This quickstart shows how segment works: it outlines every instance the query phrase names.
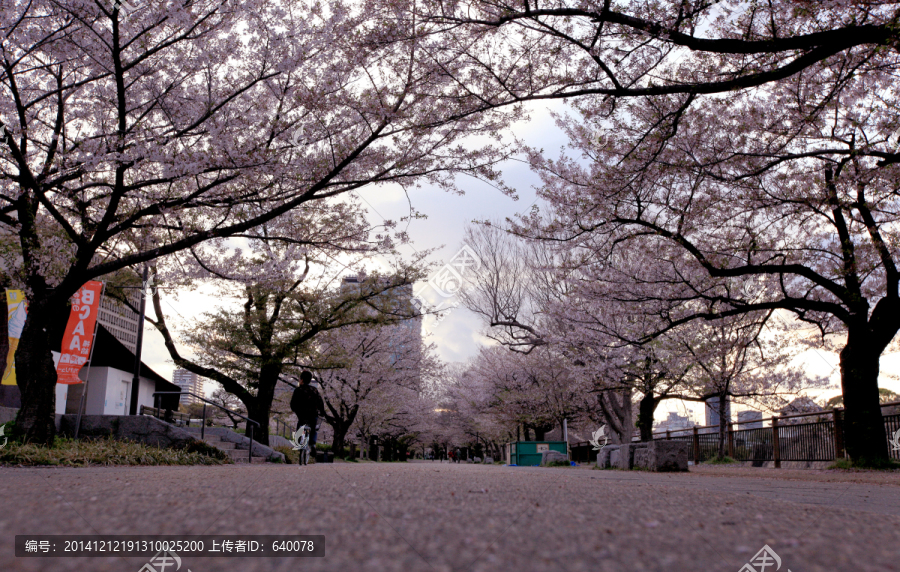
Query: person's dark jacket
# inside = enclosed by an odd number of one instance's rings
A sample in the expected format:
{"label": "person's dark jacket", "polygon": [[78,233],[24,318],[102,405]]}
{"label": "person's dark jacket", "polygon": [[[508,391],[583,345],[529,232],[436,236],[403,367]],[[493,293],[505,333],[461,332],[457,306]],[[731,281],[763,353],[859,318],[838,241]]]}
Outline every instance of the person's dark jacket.
{"label": "person's dark jacket", "polygon": [[290,404],[291,410],[296,414],[299,421],[304,424],[311,425],[315,423],[317,417],[324,414],[324,404],[322,399],[317,390],[309,384],[297,387],[293,393]]}

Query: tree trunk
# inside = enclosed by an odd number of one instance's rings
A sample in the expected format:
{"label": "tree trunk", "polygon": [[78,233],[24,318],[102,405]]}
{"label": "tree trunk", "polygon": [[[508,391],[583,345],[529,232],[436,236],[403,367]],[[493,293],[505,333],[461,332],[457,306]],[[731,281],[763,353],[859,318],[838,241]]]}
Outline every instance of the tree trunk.
{"label": "tree trunk", "polygon": [[599,402],[608,426],[612,431],[610,439],[613,444],[630,443],[633,430],[632,389],[626,388],[620,392],[608,391],[603,393]]}
{"label": "tree trunk", "polygon": [[530,435],[530,431],[529,427],[526,423],[523,427],[524,427],[524,439],[527,443],[527,441],[531,441]]}
{"label": "tree trunk", "polygon": [[858,333],[851,328],[848,333],[848,340],[840,355],[841,380],[845,411],[844,421],[845,441],[845,449],[851,461],[857,464],[886,464],[889,460],[886,434],[880,406],[877,381],[880,367],[880,354],[865,334]]}
{"label": "tree trunk", "polygon": [[[257,393],[252,404],[245,403],[248,412],[247,416],[261,425],[253,428],[254,440],[269,447],[269,430],[270,418],[275,389],[283,367],[280,359],[269,363],[264,364],[260,369],[257,387]],[[249,422],[248,427],[248,437],[249,435]]]}
{"label": "tree trunk", "polygon": [[731,420],[726,420],[727,395],[724,394],[719,396],[718,409],[718,419],[719,423],[718,428],[718,458],[724,458],[725,454],[727,422]]}
{"label": "tree trunk", "polygon": [[51,445],[56,435],[55,418],[55,392],[57,378],[51,352],[52,320],[62,320],[66,315],[67,301],[52,303],[46,299],[29,300],[28,314],[15,356],[17,384],[21,392],[21,406],[17,418],[14,434],[23,438],[27,442]]}
{"label": "tree trunk", "polygon": [[254,441],[268,446],[269,442],[270,404],[266,405],[260,404],[258,397],[252,407],[247,403],[248,418],[259,423],[258,427],[252,424],[248,421],[246,424],[246,435],[250,437],[250,428],[252,427]]}
{"label": "tree trunk", "polygon": [[[333,434],[332,449],[336,457],[342,454],[347,435],[356,418],[359,408],[357,403],[349,411],[344,419],[326,415],[326,420],[333,429]],[[328,405],[327,407],[335,414],[339,413]],[[341,406],[341,411],[346,411],[345,407]]]}
{"label": "tree trunk", "polygon": [[648,442],[653,440],[652,431],[654,415],[658,402],[652,392],[646,392],[639,403],[639,412],[637,422],[638,427],[640,431],[640,438],[641,442]]}
{"label": "tree trunk", "polygon": [[342,458],[346,440],[346,436],[349,430],[352,421],[348,422],[338,423],[329,423],[333,429],[332,450],[334,452],[335,458]]}

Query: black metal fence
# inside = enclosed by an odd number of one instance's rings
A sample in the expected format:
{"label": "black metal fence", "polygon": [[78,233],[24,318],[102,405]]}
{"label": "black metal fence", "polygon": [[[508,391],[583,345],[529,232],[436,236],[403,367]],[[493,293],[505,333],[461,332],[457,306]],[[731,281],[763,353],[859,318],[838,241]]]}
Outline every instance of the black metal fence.
{"label": "black metal fence", "polygon": [[[831,411],[769,419],[771,426],[742,429],[736,428],[741,424],[729,425],[726,433],[725,454],[737,460],[762,463],[768,461],[775,461],[777,467],[781,461],[831,461],[844,456],[842,410]],[[695,462],[704,462],[718,455],[719,435],[714,427],[695,427],[691,432],[661,433],[654,434],[654,438],[687,441],[689,458]],[[900,460],[900,447],[894,444],[894,436],[900,429],[900,414],[883,415],[890,454],[893,459]],[[754,420],[754,425],[765,420]],[[811,421],[803,422],[804,416]],[[835,423],[839,426],[836,432]]]}
{"label": "black metal fence", "polygon": [[779,426],[778,431],[781,460],[790,461],[829,461],[835,459],[834,431],[834,421],[829,421]]}
{"label": "black metal fence", "polygon": [[889,442],[890,456],[896,460],[900,460],[900,449],[893,442],[893,437],[900,429],[900,414],[896,414],[894,415],[888,415],[884,417],[886,431]]}

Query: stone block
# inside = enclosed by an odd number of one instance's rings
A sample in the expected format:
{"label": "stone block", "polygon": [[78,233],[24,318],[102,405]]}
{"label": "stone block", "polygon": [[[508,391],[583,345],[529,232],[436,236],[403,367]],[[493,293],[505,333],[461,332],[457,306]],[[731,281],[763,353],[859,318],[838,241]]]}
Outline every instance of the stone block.
{"label": "stone block", "polygon": [[611,461],[612,467],[625,470],[631,469],[633,461],[633,446],[622,444],[618,450],[616,455],[611,456]]}
{"label": "stone block", "polygon": [[474,464],[475,463],[480,463],[482,462],[481,458],[476,456],[477,457],[473,457]]}
{"label": "stone block", "polygon": [[655,440],[648,449],[649,453],[647,462],[649,470],[660,472],[681,472],[688,471],[688,442],[682,441]]}
{"label": "stone block", "polygon": [[651,448],[647,447],[640,448],[635,448],[633,460],[633,469],[651,470],[651,464],[650,460],[651,454]]}
{"label": "stone block", "polygon": [[483,463],[486,464],[492,464],[494,463],[494,459],[491,457],[485,457]]}
{"label": "stone block", "polygon": [[621,445],[606,445],[598,451],[597,460],[597,467],[604,469],[611,468],[612,464],[611,454],[619,449]]}
{"label": "stone block", "polygon": [[544,451],[541,453],[542,457],[541,462],[541,466],[546,466],[551,463],[559,461],[567,463],[569,462],[568,455],[557,451],[548,450],[550,451]]}

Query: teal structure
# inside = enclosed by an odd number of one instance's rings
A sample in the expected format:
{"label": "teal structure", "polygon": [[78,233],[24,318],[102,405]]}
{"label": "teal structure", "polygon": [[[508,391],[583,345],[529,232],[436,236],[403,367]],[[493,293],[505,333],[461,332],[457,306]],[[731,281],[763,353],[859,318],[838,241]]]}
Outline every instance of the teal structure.
{"label": "teal structure", "polygon": [[508,444],[510,464],[520,466],[535,466],[541,463],[543,450],[548,450],[557,451],[568,456],[567,443],[564,441],[518,441]]}

